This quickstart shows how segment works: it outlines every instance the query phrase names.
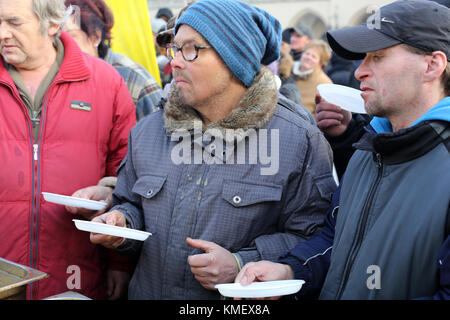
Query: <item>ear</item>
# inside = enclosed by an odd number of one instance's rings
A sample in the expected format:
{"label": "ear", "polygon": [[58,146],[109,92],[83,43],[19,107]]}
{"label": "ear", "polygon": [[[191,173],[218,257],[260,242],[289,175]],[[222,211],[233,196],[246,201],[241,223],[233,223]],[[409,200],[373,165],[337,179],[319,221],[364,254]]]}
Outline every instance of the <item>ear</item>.
{"label": "ear", "polygon": [[90,35],[89,38],[90,42],[94,44],[96,48],[100,44],[101,40],[102,33],[101,30],[97,29],[94,34]]}
{"label": "ear", "polygon": [[59,29],[60,29],[60,25],[55,24],[51,23],[50,24],[50,25],[48,29],[48,36],[51,38],[56,35]]}
{"label": "ear", "polygon": [[424,80],[428,82],[430,81],[439,80],[441,77],[446,68],[447,62],[447,58],[445,54],[441,51],[436,51],[431,54],[432,55],[426,56],[428,64],[426,70],[424,74]]}

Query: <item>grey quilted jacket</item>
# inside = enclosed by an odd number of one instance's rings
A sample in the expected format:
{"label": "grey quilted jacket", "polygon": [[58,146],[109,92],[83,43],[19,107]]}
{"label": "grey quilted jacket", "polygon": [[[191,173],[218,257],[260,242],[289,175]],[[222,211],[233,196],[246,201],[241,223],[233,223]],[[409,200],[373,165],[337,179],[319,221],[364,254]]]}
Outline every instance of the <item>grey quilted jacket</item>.
{"label": "grey quilted jacket", "polygon": [[297,113],[279,104],[272,76],[263,68],[237,110],[223,120],[204,129],[196,112],[179,103],[176,87],[172,90],[165,108],[144,118],[131,132],[128,153],[118,170],[118,181],[114,194],[115,209],[120,210],[126,216],[129,227],[151,232],[152,236],[144,242],[128,240],[117,250],[138,255],[138,263],[129,287],[129,299],[219,299],[219,292],[204,289],[194,277],[187,262],[188,255],[204,253],[187,245],[186,237],[211,241],[236,254],[242,263],[261,260],[275,260],[284,252],[310,237],[320,229],[333,192],[336,186],[332,177],[331,149],[320,131]]}

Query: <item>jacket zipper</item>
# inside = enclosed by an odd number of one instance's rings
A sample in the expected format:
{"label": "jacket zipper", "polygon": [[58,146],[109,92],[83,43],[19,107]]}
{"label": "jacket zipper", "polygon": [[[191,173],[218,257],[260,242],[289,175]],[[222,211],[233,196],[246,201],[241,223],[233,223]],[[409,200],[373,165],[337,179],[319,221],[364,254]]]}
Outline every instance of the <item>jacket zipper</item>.
{"label": "jacket zipper", "polygon": [[[37,227],[38,207],[38,199],[39,195],[36,191],[38,187],[37,175],[38,169],[38,159],[39,145],[33,142],[33,137],[31,137],[32,146],[33,150],[33,159],[32,186],[32,211],[31,220],[32,224],[31,233],[32,231],[30,248],[31,252],[30,263],[30,267],[36,268],[37,254],[37,235],[38,231]],[[33,284],[29,284],[29,298],[32,299],[33,293],[35,290]]]}
{"label": "jacket zipper", "polygon": [[38,159],[38,155],[39,145],[37,144],[33,144],[34,160],[37,161]]}
{"label": "jacket zipper", "polygon": [[362,216],[359,224],[357,228],[358,232],[356,236],[356,243],[352,246],[351,251],[350,257],[344,269],[343,279],[339,288],[336,298],[340,300],[346,285],[354,262],[358,253],[364,237],[367,225],[367,222],[370,210],[375,193],[382,177],[383,168],[381,155],[379,153],[375,154],[376,160],[376,165],[378,169],[376,178],[371,188],[365,204]]}
{"label": "jacket zipper", "polygon": [[[41,142],[45,121],[46,110],[48,99],[48,95],[43,99],[44,103],[41,110],[41,115],[40,128],[37,143],[33,143],[33,162],[34,166],[33,179],[33,200],[35,203],[36,212],[33,223],[33,227],[36,231],[34,234],[33,242],[35,245],[35,254],[33,262],[33,268],[37,269],[38,250],[39,224],[39,216],[40,194],[40,177],[39,154]],[[30,300],[36,293],[38,284],[34,285],[30,283]],[[52,86],[52,85],[48,88],[47,92],[49,92]]]}

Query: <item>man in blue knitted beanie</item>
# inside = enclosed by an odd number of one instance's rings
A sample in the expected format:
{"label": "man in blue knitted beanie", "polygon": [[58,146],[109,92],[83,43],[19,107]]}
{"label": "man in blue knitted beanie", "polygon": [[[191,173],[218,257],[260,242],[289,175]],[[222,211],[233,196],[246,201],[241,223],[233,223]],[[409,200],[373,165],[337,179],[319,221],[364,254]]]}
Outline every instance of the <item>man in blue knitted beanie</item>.
{"label": "man in blue knitted beanie", "polygon": [[250,87],[254,77],[259,71],[262,64],[267,65],[278,59],[281,40],[281,25],[275,18],[259,8],[237,1],[199,1],[180,17],[175,26],[175,34],[181,25],[188,25],[198,32],[214,49],[232,72],[246,87]]}
{"label": "man in blue knitted beanie", "polygon": [[309,238],[320,229],[335,183],[332,177],[332,162],[330,148],[323,136],[305,112],[297,105],[278,95],[274,74],[264,66],[278,59],[281,39],[280,23],[268,13],[251,5],[233,0],[201,0],[189,7],[176,22],[174,42],[168,48],[174,79],[164,109],[147,116],[131,132],[128,154],[118,171],[118,181],[114,191],[112,211],[97,217],[94,221],[147,231],[153,234],[142,244],[120,238],[96,234],[90,240],[125,253],[137,253],[139,258],[129,289],[129,299],[219,299],[220,295],[215,285],[232,282],[245,262],[276,259],[280,253]]}

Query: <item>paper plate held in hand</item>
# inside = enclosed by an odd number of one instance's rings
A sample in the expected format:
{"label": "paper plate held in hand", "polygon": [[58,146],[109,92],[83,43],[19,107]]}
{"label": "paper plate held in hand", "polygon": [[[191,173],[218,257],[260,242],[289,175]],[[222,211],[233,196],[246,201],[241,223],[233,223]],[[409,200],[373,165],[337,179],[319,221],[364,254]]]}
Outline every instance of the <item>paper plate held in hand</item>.
{"label": "paper plate held in hand", "polygon": [[139,230],[132,229],[123,227],[115,226],[102,223],[82,220],[73,219],[76,226],[79,230],[96,233],[104,234],[113,236],[126,238],[143,241],[147,239],[151,234],[151,233],[146,232]]}
{"label": "paper plate held in hand", "polygon": [[300,290],[305,281],[303,280],[282,280],[278,281],[254,282],[248,285],[244,286],[239,283],[233,283],[219,284],[215,286],[219,291],[221,295],[225,297],[242,298],[258,298],[273,297],[294,294]]}
{"label": "paper plate held in hand", "polygon": [[84,208],[92,210],[101,210],[107,207],[107,203],[105,202],[97,201],[86,199],[57,194],[45,192],[42,192],[43,196],[46,201],[58,204],[63,205],[74,207]]}
{"label": "paper plate held in hand", "polygon": [[350,87],[334,84],[321,84],[317,86],[317,89],[322,98],[331,103],[351,112],[364,114],[366,113],[364,100],[361,96],[361,91]]}

